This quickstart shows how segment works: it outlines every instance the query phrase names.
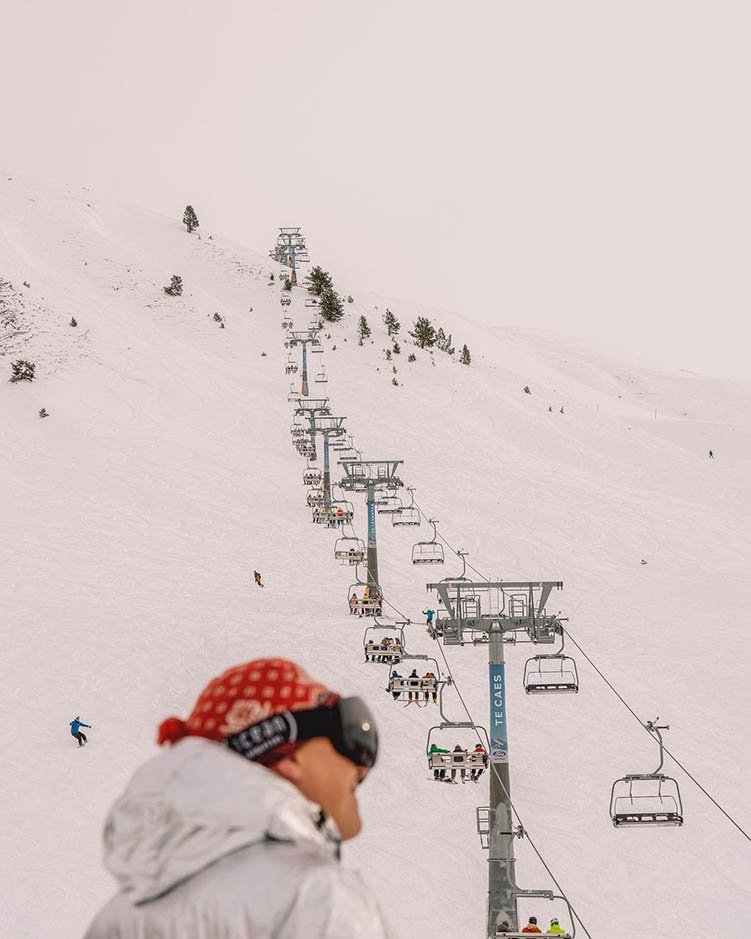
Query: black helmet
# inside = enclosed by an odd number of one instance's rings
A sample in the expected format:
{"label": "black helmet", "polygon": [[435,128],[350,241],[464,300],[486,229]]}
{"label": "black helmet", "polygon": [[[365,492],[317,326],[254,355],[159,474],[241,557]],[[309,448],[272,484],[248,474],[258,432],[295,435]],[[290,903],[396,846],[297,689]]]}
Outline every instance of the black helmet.
{"label": "black helmet", "polygon": [[532,924],[537,925],[537,917],[535,916],[530,916],[529,919],[529,923]]}

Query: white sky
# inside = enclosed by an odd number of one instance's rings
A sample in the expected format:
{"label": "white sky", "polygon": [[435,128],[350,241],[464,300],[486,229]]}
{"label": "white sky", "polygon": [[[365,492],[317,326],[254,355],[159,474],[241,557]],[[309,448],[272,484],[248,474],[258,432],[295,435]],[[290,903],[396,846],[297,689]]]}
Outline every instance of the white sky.
{"label": "white sky", "polygon": [[2,16],[3,52],[0,58],[0,169],[83,184],[177,216],[188,201],[196,207],[204,230],[217,230],[258,250],[270,248],[279,224],[302,224],[313,257],[349,285],[451,308],[483,321],[557,329],[619,348],[636,361],[747,377],[751,137],[749,118],[751,6],[747,2],[678,0],[553,0],[549,2],[362,0],[218,0],[131,0],[127,3],[6,0]]}

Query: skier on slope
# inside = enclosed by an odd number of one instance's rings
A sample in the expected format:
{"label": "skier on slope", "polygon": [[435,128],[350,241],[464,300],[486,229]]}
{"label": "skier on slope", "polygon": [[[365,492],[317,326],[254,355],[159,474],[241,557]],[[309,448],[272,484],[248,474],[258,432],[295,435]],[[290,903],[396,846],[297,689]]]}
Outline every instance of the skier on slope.
{"label": "skier on slope", "polygon": [[432,625],[433,619],[435,615],[435,611],[431,609],[423,611],[423,615],[426,615],[426,625],[428,626]]}
{"label": "skier on slope", "polygon": [[70,722],[71,733],[78,741],[79,748],[87,743],[87,736],[79,729],[83,727],[91,729],[91,726],[81,722],[79,715],[74,720]]}
{"label": "skier on slope", "polygon": [[336,696],[293,662],[282,659],[260,659],[233,667],[207,684],[186,722],[171,716],[159,727],[159,743],[173,745],[141,766],[109,813],[105,828],[105,864],[120,888],[93,921],[84,939],[111,939],[128,936],[264,936],[279,939],[320,939],[356,935],[360,939],[390,939],[374,897],[355,872],[339,866],[340,843],[356,836],[361,828],[356,792],[377,758],[377,734],[373,718],[362,699]]}
{"label": "skier on slope", "polygon": [[257,586],[264,587],[264,583],[263,585],[261,578],[261,574],[258,571],[254,570],[254,580]]}

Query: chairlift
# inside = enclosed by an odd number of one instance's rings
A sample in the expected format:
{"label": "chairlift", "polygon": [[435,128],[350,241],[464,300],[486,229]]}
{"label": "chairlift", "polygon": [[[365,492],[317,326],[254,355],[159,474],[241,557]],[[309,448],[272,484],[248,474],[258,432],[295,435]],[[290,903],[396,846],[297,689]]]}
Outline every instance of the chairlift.
{"label": "chairlift", "polygon": [[[398,664],[402,659],[405,653],[403,627],[399,625],[387,625],[379,623],[366,628],[363,637],[363,646],[365,654],[365,661],[380,664]],[[397,631],[397,636],[384,635],[384,631]],[[375,638],[380,635],[380,639]]]}
{"label": "chairlift", "polygon": [[308,468],[303,472],[303,485],[308,486],[320,486],[322,479],[321,473],[318,469]]}
{"label": "chairlift", "polygon": [[[429,728],[425,750],[429,768],[433,773],[433,781],[457,784],[456,775],[460,773],[463,785],[467,780],[477,782],[488,765],[488,755],[489,749],[486,731],[485,734],[485,746],[477,738],[478,730],[484,730],[470,721],[460,722],[443,721],[438,725]],[[444,750],[431,742],[433,731],[444,731],[449,729],[470,730],[475,740],[474,749],[470,746],[465,748],[457,743],[452,750]]]}
{"label": "chairlift", "polygon": [[298,371],[298,366],[296,362],[290,360],[285,363],[285,374],[296,374]]}
{"label": "chairlift", "polygon": [[[358,583],[351,586],[348,592],[348,602],[350,615],[363,616],[371,616],[376,617],[382,615],[382,596],[378,587],[373,588],[368,584],[363,585],[358,579]],[[364,587],[359,597],[357,591],[359,587]]]}
{"label": "chairlift", "polygon": [[409,486],[408,491],[411,497],[411,503],[407,506],[403,506],[396,510],[392,515],[392,526],[420,526],[421,522],[421,517],[420,512],[414,502],[414,488]]}
{"label": "chairlift", "polygon": [[339,460],[343,463],[348,462],[354,462],[358,460],[358,452],[352,448],[348,448],[340,452]]}
{"label": "chairlift", "polygon": [[342,523],[352,521],[354,513],[354,508],[351,502],[345,499],[331,499],[331,506],[335,511]]}
{"label": "chairlift", "polygon": [[415,544],[412,549],[411,558],[413,564],[443,564],[445,559],[443,546],[437,540],[437,519],[429,519],[428,522],[433,528],[433,538],[429,541],[420,541]]}
{"label": "chairlift", "polygon": [[311,308],[319,306],[319,302],[317,297],[307,297],[305,300],[305,307]]}
{"label": "chairlift", "polygon": [[280,300],[280,304],[285,307],[289,306],[291,303],[291,298],[287,292],[281,296]]}
{"label": "chairlift", "polygon": [[296,382],[291,382],[287,396],[287,401],[292,402],[300,398],[300,394],[299,390],[296,386]]}
{"label": "chairlift", "polygon": [[402,509],[403,507],[401,501],[397,495],[386,495],[376,499],[376,509],[378,514],[392,514]]}
{"label": "chairlift", "polygon": [[610,814],[613,825],[617,828],[636,827],[677,827],[682,825],[684,820],[681,796],[677,780],[663,773],[664,749],[661,731],[669,729],[669,725],[657,725],[658,718],[643,725],[659,744],[660,761],[656,770],[649,774],[629,774],[615,781],[611,789]]}
{"label": "chairlift", "polygon": [[[290,317],[286,314],[284,314],[281,321],[281,325],[283,329],[289,329],[293,326],[293,322]],[[288,344],[286,347],[289,348]]]}
{"label": "chairlift", "polygon": [[328,379],[325,368],[324,366],[321,371],[316,374],[314,379],[316,383],[327,383]]}
{"label": "chairlift", "polygon": [[524,686],[527,694],[545,694],[578,693],[579,689],[578,672],[575,659],[563,653],[565,641],[565,634],[561,629],[562,637],[562,643],[560,648],[557,652],[549,654],[539,654],[527,660],[524,671]]}
{"label": "chairlift", "polygon": [[336,560],[340,560],[346,565],[352,566],[362,562],[365,557],[365,549],[364,542],[359,538],[352,536],[342,536],[336,540],[334,548],[334,556]]}

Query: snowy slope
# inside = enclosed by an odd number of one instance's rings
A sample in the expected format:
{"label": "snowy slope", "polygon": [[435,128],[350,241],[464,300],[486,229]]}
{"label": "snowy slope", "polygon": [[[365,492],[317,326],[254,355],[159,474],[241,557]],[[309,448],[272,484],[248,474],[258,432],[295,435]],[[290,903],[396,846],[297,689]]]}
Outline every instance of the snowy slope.
{"label": "snowy slope", "polygon": [[[417,938],[483,935],[486,863],[474,830],[474,808],[486,800],[486,786],[436,786],[429,781],[422,748],[435,711],[395,706],[384,692],[386,668],[362,662],[362,622],[346,615],[350,573],[332,560],[333,533],[312,527],[301,483],[303,463],[290,444],[278,286],[268,286],[269,261],[203,232],[200,240],[172,220],[101,200],[86,191],[59,191],[0,176],[0,278],[13,284],[2,292],[0,376],[18,356],[37,363],[34,384],[0,382],[1,593],[5,637],[1,690],[7,740],[2,807],[0,936],[76,938],[113,887],[100,865],[100,832],[105,811],[137,765],[154,752],[155,726],[171,712],[185,716],[206,680],[232,663],[269,653],[298,658],[331,686],[365,695],[378,711],[384,758],[362,791],[366,832],[344,855],[378,891],[397,932]],[[744,612],[749,561],[750,386],[685,374],[665,375],[617,363],[565,339],[484,326],[448,313],[439,321],[474,353],[471,368],[419,350],[412,364],[405,335],[400,356],[385,362],[384,299],[358,296],[356,285],[338,285],[356,297],[327,342],[328,393],[366,457],[403,459],[402,476],[445,535],[483,573],[508,579],[562,579],[566,589],[554,598],[577,638],[645,720],[659,716],[671,725],[668,743],[718,799],[748,828],[748,647]],[[520,687],[526,648],[509,649],[512,792],[525,823],[595,938],[679,937],[690,924],[703,936],[740,936],[747,917],[750,846],[680,773],[687,822],[682,829],[615,832],[607,815],[610,784],[618,774],[654,769],[657,754],[649,739],[582,660],[580,695],[531,700]],[[460,571],[457,558],[428,573],[408,562],[416,529],[394,529],[379,515],[381,581],[389,599],[417,624],[428,600],[424,582]],[[487,722],[486,668],[483,649],[445,650],[476,720]],[[520,886],[552,886],[525,842],[516,842]],[[77,750],[66,726],[76,713],[93,726],[88,748]],[[411,649],[437,655],[421,625],[407,631]],[[374,342],[357,347],[354,322],[361,312],[369,317]],[[184,296],[168,298],[161,289],[175,272],[185,279]],[[301,290],[290,308],[298,328],[308,323]],[[418,310],[388,300],[406,330]],[[252,568],[263,571],[266,590],[250,587]],[[460,702],[447,691],[447,710],[461,720]],[[358,500],[354,527],[364,534],[364,504]]]}

